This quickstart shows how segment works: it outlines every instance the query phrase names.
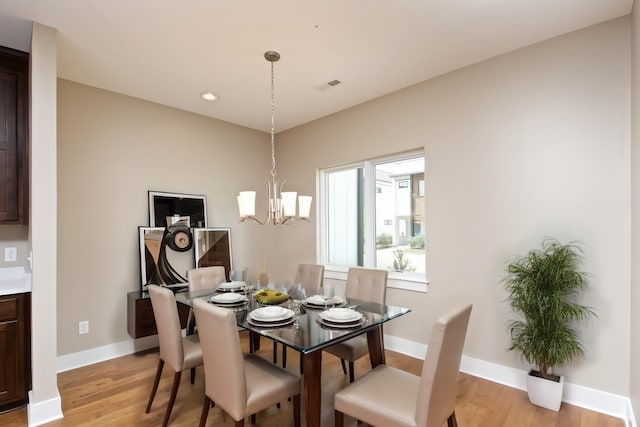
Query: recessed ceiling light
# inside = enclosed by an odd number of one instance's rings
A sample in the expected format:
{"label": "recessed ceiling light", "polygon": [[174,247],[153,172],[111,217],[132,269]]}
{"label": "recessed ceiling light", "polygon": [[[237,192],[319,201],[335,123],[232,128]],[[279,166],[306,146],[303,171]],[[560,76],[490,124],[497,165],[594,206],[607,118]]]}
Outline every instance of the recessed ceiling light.
{"label": "recessed ceiling light", "polygon": [[212,93],[203,93],[199,96],[204,100],[209,101],[214,101],[218,100],[218,96]]}

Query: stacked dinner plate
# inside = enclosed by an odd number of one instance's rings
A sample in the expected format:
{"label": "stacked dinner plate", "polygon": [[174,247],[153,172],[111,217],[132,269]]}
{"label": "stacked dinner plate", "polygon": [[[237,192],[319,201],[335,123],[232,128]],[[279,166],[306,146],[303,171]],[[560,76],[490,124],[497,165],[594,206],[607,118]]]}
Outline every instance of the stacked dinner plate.
{"label": "stacked dinner plate", "polygon": [[267,306],[255,309],[248,313],[247,318],[247,322],[252,325],[267,328],[271,328],[285,326],[290,324],[294,321],[295,313],[290,309],[280,306]]}
{"label": "stacked dinner plate", "polygon": [[232,308],[241,306],[247,303],[247,299],[244,295],[232,292],[223,293],[217,294],[211,297],[209,301],[214,304],[220,306]]}
{"label": "stacked dinner plate", "polygon": [[324,309],[330,307],[335,307],[344,304],[344,299],[339,296],[335,296],[331,298],[326,298],[321,295],[314,295],[309,297],[302,301],[302,303],[305,307],[313,309]]}
{"label": "stacked dinner plate", "polygon": [[243,290],[246,286],[245,282],[243,281],[232,281],[230,282],[224,282],[219,285],[216,290],[219,292],[235,292],[241,290]]}
{"label": "stacked dinner plate", "polygon": [[352,309],[337,307],[325,310],[319,313],[318,318],[318,322],[322,325],[326,327],[340,329],[346,329],[360,326],[366,322],[363,314]]}

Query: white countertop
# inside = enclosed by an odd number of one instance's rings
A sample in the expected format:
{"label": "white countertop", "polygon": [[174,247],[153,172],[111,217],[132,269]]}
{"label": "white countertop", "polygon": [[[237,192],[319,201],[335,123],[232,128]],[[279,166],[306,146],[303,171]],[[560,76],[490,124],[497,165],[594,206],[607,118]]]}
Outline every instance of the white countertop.
{"label": "white countertop", "polygon": [[8,268],[0,268],[0,295],[6,295],[29,292],[31,291],[31,274],[25,271],[24,267],[10,267]]}

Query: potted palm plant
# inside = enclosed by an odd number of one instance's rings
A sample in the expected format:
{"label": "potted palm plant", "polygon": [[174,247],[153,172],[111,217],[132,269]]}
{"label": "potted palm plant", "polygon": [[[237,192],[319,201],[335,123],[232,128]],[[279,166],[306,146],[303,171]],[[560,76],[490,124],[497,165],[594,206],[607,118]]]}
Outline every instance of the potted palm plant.
{"label": "potted palm plant", "polygon": [[584,350],[572,325],[574,321],[582,320],[594,314],[593,310],[576,302],[577,296],[588,287],[587,274],[576,270],[582,259],[582,249],[575,243],[563,244],[553,238],[544,238],[540,249],[533,249],[524,256],[514,259],[506,268],[507,275],[503,280],[511,307],[521,318],[510,321],[508,326],[511,339],[511,350],[520,352],[522,358],[534,367],[527,376],[527,391],[531,403],[553,410],[558,411],[562,400],[563,377],[554,373],[554,368],[562,366],[573,359],[583,355]]}

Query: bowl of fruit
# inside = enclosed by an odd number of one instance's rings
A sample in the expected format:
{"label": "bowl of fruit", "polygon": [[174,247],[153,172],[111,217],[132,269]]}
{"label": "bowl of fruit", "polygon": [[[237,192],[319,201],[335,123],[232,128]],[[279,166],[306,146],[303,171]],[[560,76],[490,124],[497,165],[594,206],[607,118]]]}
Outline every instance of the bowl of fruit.
{"label": "bowl of fruit", "polygon": [[281,290],[269,289],[263,289],[255,293],[254,298],[259,304],[268,305],[275,305],[280,304],[288,300],[288,296],[287,293]]}

